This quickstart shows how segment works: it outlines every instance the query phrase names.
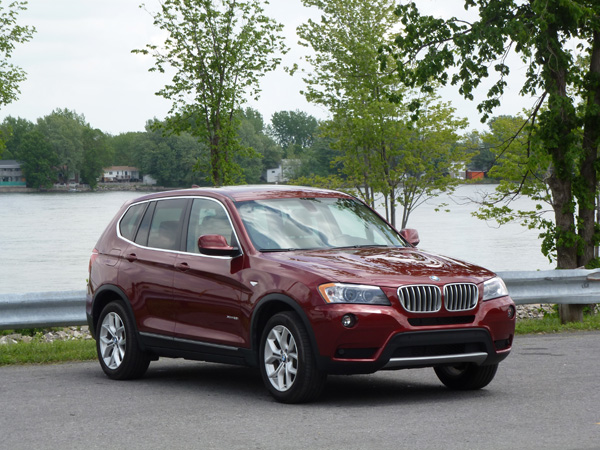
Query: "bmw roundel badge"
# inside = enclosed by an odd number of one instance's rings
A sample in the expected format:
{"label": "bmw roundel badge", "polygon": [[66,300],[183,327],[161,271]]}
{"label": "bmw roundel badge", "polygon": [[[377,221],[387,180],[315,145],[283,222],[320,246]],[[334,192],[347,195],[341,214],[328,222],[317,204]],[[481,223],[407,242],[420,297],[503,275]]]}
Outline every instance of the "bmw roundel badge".
{"label": "bmw roundel badge", "polygon": [[434,275],[429,277],[432,281],[440,281],[440,278]]}

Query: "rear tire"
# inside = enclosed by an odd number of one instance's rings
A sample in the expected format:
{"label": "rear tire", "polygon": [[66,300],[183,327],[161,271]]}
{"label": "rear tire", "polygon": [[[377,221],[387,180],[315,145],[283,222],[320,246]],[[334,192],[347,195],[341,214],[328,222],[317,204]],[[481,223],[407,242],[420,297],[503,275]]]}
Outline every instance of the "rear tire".
{"label": "rear tire", "polygon": [[133,379],[142,377],[148,368],[150,361],[150,356],[140,350],[136,337],[133,323],[122,303],[115,301],[105,306],[99,317],[96,344],[98,359],[103,370],[108,377],[119,380]]}
{"label": "rear tire", "polygon": [[441,382],[449,388],[456,390],[473,390],[480,389],[488,385],[494,377],[498,368],[498,364],[479,366],[472,363],[466,363],[454,366],[442,366],[434,367],[435,372]]}
{"label": "rear tire", "polygon": [[272,396],[278,401],[284,403],[301,403],[315,400],[322,393],[326,379],[326,375],[318,370],[308,334],[298,315],[293,312],[288,311],[276,314],[269,319],[263,331],[260,343],[259,357],[260,369],[264,384]]}

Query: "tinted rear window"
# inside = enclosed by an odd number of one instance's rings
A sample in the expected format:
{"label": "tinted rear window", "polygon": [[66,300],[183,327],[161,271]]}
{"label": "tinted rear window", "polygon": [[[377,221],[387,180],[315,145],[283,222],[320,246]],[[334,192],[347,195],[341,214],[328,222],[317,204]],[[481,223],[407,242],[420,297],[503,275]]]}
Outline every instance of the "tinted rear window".
{"label": "tinted rear window", "polygon": [[126,239],[133,241],[138,227],[141,220],[147,204],[143,203],[134,205],[129,208],[121,220],[119,225],[119,229],[122,236]]}
{"label": "tinted rear window", "polygon": [[161,200],[156,202],[156,206],[151,225],[148,240],[148,246],[151,247],[172,250],[180,250],[180,245],[182,224],[188,201],[185,199],[171,199],[167,200]]}

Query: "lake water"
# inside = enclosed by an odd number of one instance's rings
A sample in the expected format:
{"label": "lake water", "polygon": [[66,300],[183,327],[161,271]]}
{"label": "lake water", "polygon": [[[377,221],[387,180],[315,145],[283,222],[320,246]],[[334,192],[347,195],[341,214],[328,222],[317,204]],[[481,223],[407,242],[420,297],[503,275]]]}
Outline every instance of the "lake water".
{"label": "lake water", "polygon": [[[0,194],[0,293],[73,290],[84,290],[90,253],[106,225],[125,201],[143,195],[138,192],[74,193]],[[420,248],[472,262],[497,271],[520,270],[544,270],[554,268],[540,252],[540,243],[537,230],[529,230],[517,224],[511,224],[496,228],[471,216],[477,205],[463,201],[465,197],[475,197],[479,191],[491,191],[492,186],[467,185],[460,187],[452,199],[445,196],[430,201],[416,209],[410,218],[408,226],[419,230],[421,241]],[[435,207],[441,202],[450,203],[451,213],[436,212]],[[528,200],[520,199],[520,207],[527,207]]]}

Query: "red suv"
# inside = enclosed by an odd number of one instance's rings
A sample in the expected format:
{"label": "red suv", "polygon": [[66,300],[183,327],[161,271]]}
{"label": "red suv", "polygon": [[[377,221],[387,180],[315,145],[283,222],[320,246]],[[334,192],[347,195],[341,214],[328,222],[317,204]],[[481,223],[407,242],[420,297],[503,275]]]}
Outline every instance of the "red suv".
{"label": "red suv", "polygon": [[160,356],[258,366],[267,389],[278,401],[292,403],[313,400],[322,392],[327,374],[371,373],[379,370],[433,367],[441,382],[452,389],[480,389],[493,380],[498,364],[509,354],[514,334],[515,307],[502,280],[486,269],[416,249],[418,234],[413,230],[397,231],[359,199],[340,192],[298,187],[276,186],[249,186],[171,191],[144,196],[124,204],[96,244],[90,262],[86,310],[89,326],[96,340],[100,366],[111,379],[129,379],[143,376],[150,362]]}

